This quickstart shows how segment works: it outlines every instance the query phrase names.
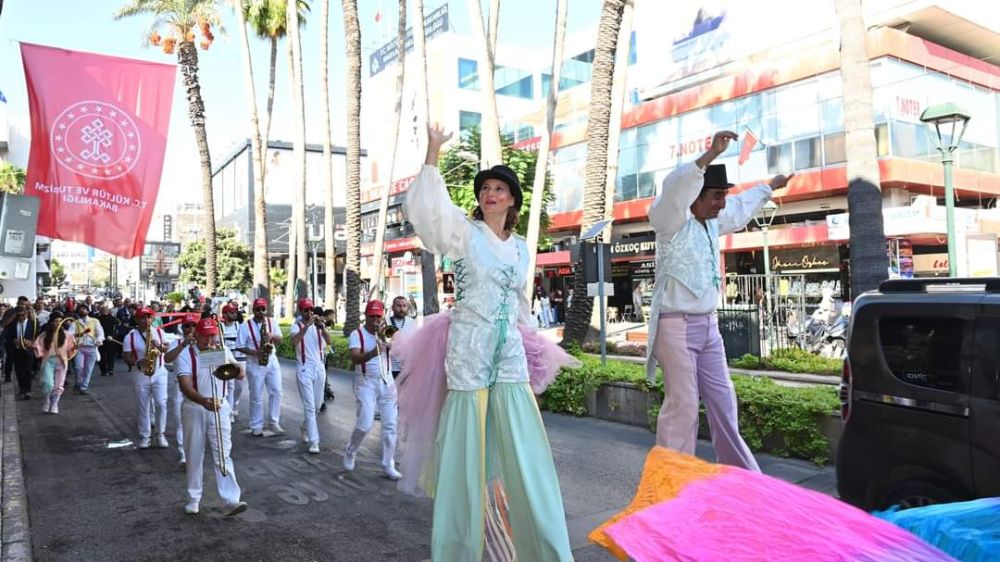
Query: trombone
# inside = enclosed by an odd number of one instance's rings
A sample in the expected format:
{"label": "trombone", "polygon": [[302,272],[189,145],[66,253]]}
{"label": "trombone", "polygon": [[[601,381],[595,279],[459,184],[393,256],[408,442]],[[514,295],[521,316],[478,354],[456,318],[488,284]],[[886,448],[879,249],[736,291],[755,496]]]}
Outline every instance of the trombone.
{"label": "trombone", "polygon": [[[224,476],[228,476],[228,471],[226,463],[226,455],[221,427],[222,418],[221,415],[221,408],[222,402],[218,394],[215,382],[211,383],[211,396],[214,406],[215,425],[218,448],[219,462],[220,473]],[[237,365],[230,363],[225,363],[212,369],[212,376],[225,384],[229,381],[237,378],[240,374],[240,370]],[[226,353],[225,347],[220,346],[219,349]],[[220,326],[220,335],[222,331]]]}

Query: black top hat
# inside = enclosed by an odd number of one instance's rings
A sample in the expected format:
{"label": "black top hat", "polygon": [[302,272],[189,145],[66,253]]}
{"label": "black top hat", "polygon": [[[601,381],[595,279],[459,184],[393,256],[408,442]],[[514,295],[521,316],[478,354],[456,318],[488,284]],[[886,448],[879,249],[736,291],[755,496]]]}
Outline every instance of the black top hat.
{"label": "black top hat", "polygon": [[514,171],[504,165],[496,165],[491,168],[478,172],[474,179],[474,193],[477,200],[484,181],[488,179],[494,179],[499,180],[507,184],[515,200],[514,208],[520,210],[523,200],[523,196],[519,181]]}
{"label": "black top hat", "polygon": [[704,175],[703,189],[707,189],[711,188],[718,189],[729,189],[735,185],[728,182],[726,167],[724,164],[714,164],[706,167]]}

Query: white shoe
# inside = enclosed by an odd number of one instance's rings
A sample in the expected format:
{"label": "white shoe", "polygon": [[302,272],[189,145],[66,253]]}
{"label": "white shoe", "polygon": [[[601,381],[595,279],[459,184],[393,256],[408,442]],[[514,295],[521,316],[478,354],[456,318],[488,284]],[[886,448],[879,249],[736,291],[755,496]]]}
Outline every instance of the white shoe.
{"label": "white shoe", "polygon": [[151,446],[151,442],[149,437],[142,437],[139,442],[138,447],[140,449],[147,449]]}
{"label": "white shoe", "polygon": [[181,458],[178,463],[178,468],[182,470],[186,470],[186,460],[185,458]]}
{"label": "white shoe", "polygon": [[301,428],[300,431],[300,438],[302,443],[309,443],[310,441],[308,437],[307,431],[305,428]]}
{"label": "white shoe", "polygon": [[236,422],[236,418],[234,414],[231,414],[230,417],[230,423],[233,424]]}
{"label": "white shoe", "polygon": [[251,435],[257,437],[262,437],[264,434],[262,430],[260,429],[251,429]]}
{"label": "white shoe", "polygon": [[50,401],[48,397],[47,396],[43,396],[42,403],[42,412],[45,413],[49,413],[50,411]]}
{"label": "white shoe", "polygon": [[199,514],[199,502],[193,501],[186,504],[184,510],[186,514]]}
{"label": "white shoe", "polygon": [[385,477],[389,479],[395,481],[399,480],[402,476],[400,472],[396,468],[392,466],[383,467]]}
{"label": "white shoe", "polygon": [[228,505],[225,508],[225,516],[230,517],[235,516],[246,511],[248,507],[247,503],[243,501],[240,501],[234,504]]}
{"label": "white shoe", "polygon": [[272,432],[276,433],[277,434],[281,434],[285,433],[284,429],[277,423],[274,423],[269,426]]}
{"label": "white shoe", "polygon": [[157,434],[155,443],[157,448],[165,449],[169,447],[169,443],[163,434]]}
{"label": "white shoe", "polygon": [[54,404],[56,405],[52,405],[49,411],[50,414],[58,414],[59,412],[58,404]]}
{"label": "white shoe", "polygon": [[344,451],[345,453],[343,463],[344,468],[349,471],[354,471],[357,452],[351,452],[349,448]]}
{"label": "white shoe", "polygon": [[320,453],[320,449],[319,444],[314,442],[309,445],[308,452],[312,454],[318,454]]}

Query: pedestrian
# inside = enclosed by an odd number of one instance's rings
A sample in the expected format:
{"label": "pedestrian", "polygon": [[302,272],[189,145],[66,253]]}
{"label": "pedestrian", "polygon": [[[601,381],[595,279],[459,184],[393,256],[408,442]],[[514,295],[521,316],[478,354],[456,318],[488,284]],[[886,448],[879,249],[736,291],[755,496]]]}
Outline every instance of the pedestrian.
{"label": "pedestrian", "polygon": [[186,457],[184,445],[184,437],[182,407],[184,400],[184,395],[180,387],[179,381],[176,375],[176,358],[188,348],[196,347],[195,329],[200,319],[200,315],[193,313],[186,313],[181,320],[181,338],[175,342],[172,348],[164,356],[165,362],[175,366],[175,376],[171,377],[168,390],[168,402],[172,400],[169,409],[174,420],[175,430],[175,439],[179,453],[179,466],[184,468],[186,463]]}
{"label": "pedestrian", "polygon": [[552,293],[551,298],[551,302],[553,310],[554,320],[555,324],[562,324],[564,321],[564,312],[563,308],[564,304],[564,299],[562,290],[557,288]]}
{"label": "pedestrian", "polygon": [[[405,212],[426,250],[450,258],[456,263],[455,300],[447,335],[446,367],[447,393],[439,417],[435,460],[426,465],[431,473],[405,475],[430,481],[435,500],[431,548],[432,560],[481,560],[488,517],[491,530],[509,534],[518,560],[572,561],[564,508],[554,464],[529,377],[525,348],[518,324],[530,322],[524,290],[528,281],[528,246],[514,231],[523,200],[520,183],[514,171],[502,164],[479,172],[473,180],[477,205],[470,220],[462,209],[453,204],[437,166],[441,146],[452,137],[436,127],[429,127],[425,164],[407,193]],[[495,526],[501,504],[508,508],[504,521]]]}
{"label": "pedestrian", "polygon": [[717,461],[759,472],[758,464],[739,433],[736,400],[715,312],[721,286],[719,236],[742,228],[770,198],[773,190],[786,186],[789,178],[778,175],[767,185],[759,185],[727,199],[727,191],[734,185],[728,182],[725,165],[711,165],[712,161],[724,152],[738,136],[728,130],[714,134],[709,150],[695,161],[679,166],[664,179],[662,190],[650,207],[649,217],[656,234],[657,251],[656,278],[649,321],[649,347],[646,366],[648,380],[654,382],[656,363],[663,367],[665,398],[657,420],[657,444],[694,456],[697,439],[700,397],[705,404]]}
{"label": "pedestrian", "polygon": [[330,343],[330,336],[326,329],[322,308],[313,306],[311,299],[299,299],[298,306],[301,316],[301,320],[293,324],[290,331],[291,343],[296,351],[297,365],[297,379],[300,398],[302,402],[304,419],[300,431],[301,441],[307,445],[310,454],[320,454],[317,417],[319,406],[323,403],[324,393],[326,348]]}
{"label": "pedestrian", "polygon": [[[410,320],[414,318],[407,315],[409,306],[407,299],[402,296],[396,296],[392,302],[392,314],[388,320],[389,325],[398,333],[415,328],[416,324]],[[394,380],[399,376],[401,369],[401,365],[398,359],[391,357],[391,373]]]}
{"label": "pedestrian", "polygon": [[44,413],[58,414],[60,397],[63,393],[69,360],[76,347],[75,338],[68,331],[69,322],[63,322],[63,313],[57,311],[50,313],[49,320],[43,333],[36,338],[33,345],[35,356],[40,359],[41,371],[42,409]]}
{"label": "pedestrian", "polygon": [[[241,325],[238,319],[238,306],[232,301],[222,307],[221,333],[224,345],[229,349],[238,363],[239,368],[246,374],[246,355],[238,349],[238,333]],[[244,377],[227,381],[227,393],[231,407],[231,422],[234,423],[238,417],[238,408],[244,388]]]}
{"label": "pedestrian", "polygon": [[[138,367],[133,376],[133,385],[137,407],[137,432],[139,436],[138,449],[148,449],[151,445],[166,449],[169,445],[164,435],[167,421],[167,373],[164,354],[170,349],[163,337],[163,329],[150,327],[155,314],[152,309],[142,308],[136,312],[136,326],[126,337],[123,345],[126,362]],[[154,423],[156,433],[151,441],[151,427]]]}
{"label": "pedestrian", "polygon": [[635,283],[632,293],[633,315],[632,321],[639,322],[644,322],[643,300],[642,289],[642,283]]}
{"label": "pedestrian", "polygon": [[33,343],[38,334],[38,324],[30,312],[26,299],[25,302],[16,306],[11,320],[4,330],[3,337],[5,345],[8,350],[7,356],[10,361],[17,380],[18,390],[18,398],[22,400],[30,399],[31,385],[35,370],[35,356],[33,350]]}
{"label": "pedestrian", "polygon": [[397,395],[395,383],[389,372],[389,353],[391,343],[381,338],[379,332],[383,324],[384,306],[380,301],[372,300],[365,306],[365,323],[349,335],[348,345],[355,370],[353,385],[356,402],[356,421],[350,440],[345,450],[344,467],[349,471],[354,471],[357,453],[363,440],[373,426],[376,406],[380,412],[382,447],[382,467],[384,475],[391,480],[399,480],[401,475],[395,466],[395,455],[397,420]]}
{"label": "pedestrian", "polygon": [[76,391],[80,394],[88,394],[89,386],[94,367],[98,360],[98,347],[104,343],[105,335],[100,322],[89,315],[90,307],[86,303],[81,303],[76,306],[77,320],[71,324],[70,329],[77,341],[78,351],[74,360],[76,372]]}
{"label": "pedestrian", "polygon": [[100,306],[100,312],[98,318],[105,337],[103,345],[99,348],[100,360],[99,364],[102,376],[112,376],[114,370],[116,357],[121,350],[121,343],[113,338],[119,333],[120,322],[111,312],[107,304]]}
{"label": "pedestrian", "polygon": [[[282,340],[282,334],[276,323],[266,315],[269,302],[263,298],[258,298],[253,301],[252,307],[253,317],[241,324],[237,339],[237,348],[250,358],[247,365],[250,406],[249,413],[249,428],[253,436],[264,436],[264,417],[263,394],[266,387],[268,393],[267,428],[275,434],[285,433],[279,424],[280,418],[282,394],[282,383],[280,366],[274,351]],[[262,358],[268,344],[273,348]]]}
{"label": "pedestrian", "polygon": [[231,456],[231,424],[229,420],[229,402],[225,399],[226,383],[213,374],[215,368],[235,361],[220,342],[217,322],[211,318],[201,318],[195,329],[196,345],[188,347],[176,357],[175,368],[180,388],[185,397],[182,407],[186,463],[187,489],[188,500],[184,509],[187,514],[199,514],[203,487],[203,471],[206,440],[210,448],[218,494],[224,502],[224,512],[226,516],[234,516],[245,511],[249,505],[241,499],[241,491],[235,476],[235,469]]}
{"label": "pedestrian", "polygon": [[[417,304],[413,295],[410,295],[407,302],[408,308],[408,313],[411,319],[416,319],[420,312],[418,308]],[[396,298],[402,298],[401,296]]]}

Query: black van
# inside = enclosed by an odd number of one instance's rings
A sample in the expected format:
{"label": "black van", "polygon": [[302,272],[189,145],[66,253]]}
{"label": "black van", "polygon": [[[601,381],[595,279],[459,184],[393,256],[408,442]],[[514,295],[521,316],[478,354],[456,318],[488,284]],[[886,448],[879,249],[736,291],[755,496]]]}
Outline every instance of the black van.
{"label": "black van", "polygon": [[976,279],[918,279],[885,281],[876,292],[863,294],[854,304],[841,387],[842,414],[845,424],[837,455],[838,492],[842,499],[866,510],[881,509],[896,504],[906,507],[1000,495],[1000,278]]}

